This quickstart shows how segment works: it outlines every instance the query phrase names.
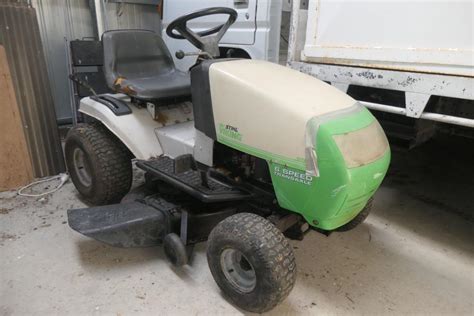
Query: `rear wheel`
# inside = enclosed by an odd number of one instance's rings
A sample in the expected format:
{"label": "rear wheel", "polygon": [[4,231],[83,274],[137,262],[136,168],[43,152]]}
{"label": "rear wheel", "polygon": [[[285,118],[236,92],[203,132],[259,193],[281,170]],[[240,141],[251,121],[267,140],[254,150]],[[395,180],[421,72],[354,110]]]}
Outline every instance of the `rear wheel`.
{"label": "rear wheel", "polygon": [[227,297],[237,306],[248,311],[261,313],[270,310],[286,298],[291,291],[296,280],[296,263],[292,249],[288,241],[283,235],[272,223],[260,216],[248,213],[239,213],[225,219],[216,226],[211,233],[208,240],[207,256],[210,269],[216,282]]}
{"label": "rear wheel", "polygon": [[363,223],[369,215],[371,211],[372,206],[373,198],[370,198],[367,203],[366,205],[358,215],[353,219],[349,222],[335,230],[342,232],[351,230]]}
{"label": "rear wheel", "polygon": [[72,180],[76,188],[85,199],[95,205],[100,205],[117,202],[129,191],[132,181],[132,172],[131,155],[127,148],[109,131],[102,125],[98,123],[92,123],[90,124],[81,124],[73,128],[69,131],[66,139],[65,148],[66,163]]}

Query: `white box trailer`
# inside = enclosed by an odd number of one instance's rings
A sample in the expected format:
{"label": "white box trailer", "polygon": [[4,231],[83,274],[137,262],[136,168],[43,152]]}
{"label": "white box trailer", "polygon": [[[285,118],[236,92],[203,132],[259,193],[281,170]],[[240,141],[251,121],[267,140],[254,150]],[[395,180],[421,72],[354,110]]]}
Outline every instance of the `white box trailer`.
{"label": "white box trailer", "polygon": [[[474,70],[473,0],[421,0],[413,1],[379,0],[375,1],[361,0],[293,0],[289,40],[288,65],[293,68],[312,75],[332,84],[345,92],[352,91],[355,96],[360,96],[363,104],[371,109],[402,115],[408,117],[453,124],[473,128],[474,124]],[[403,102],[393,102],[389,92],[404,96]],[[377,98],[369,98],[370,92],[379,92]]]}

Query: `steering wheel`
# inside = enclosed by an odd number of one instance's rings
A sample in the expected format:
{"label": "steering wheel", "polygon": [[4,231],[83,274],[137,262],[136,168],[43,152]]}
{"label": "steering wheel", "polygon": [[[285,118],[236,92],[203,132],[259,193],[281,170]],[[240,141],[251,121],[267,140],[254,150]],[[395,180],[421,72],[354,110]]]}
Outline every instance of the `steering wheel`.
{"label": "steering wheel", "polygon": [[[217,58],[219,55],[219,49],[218,44],[230,26],[234,23],[237,18],[237,13],[234,9],[223,7],[213,7],[194,12],[177,18],[169,24],[166,30],[166,34],[170,37],[176,39],[186,39],[199,49],[208,53],[212,56]],[[187,22],[194,19],[210,15],[217,15],[220,14],[225,14],[229,16],[226,22],[222,24],[204,31],[196,32],[193,31],[187,27]],[[209,37],[214,34],[217,34],[211,37]]]}

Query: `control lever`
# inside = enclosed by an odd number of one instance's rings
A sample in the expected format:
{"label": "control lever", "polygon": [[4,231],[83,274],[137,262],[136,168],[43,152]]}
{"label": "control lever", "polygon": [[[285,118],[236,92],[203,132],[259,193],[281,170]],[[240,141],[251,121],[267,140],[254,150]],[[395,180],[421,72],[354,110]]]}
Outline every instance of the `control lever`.
{"label": "control lever", "polygon": [[69,79],[78,84],[81,86],[85,87],[87,89],[95,96],[97,96],[97,94],[95,90],[86,82],[80,79],[77,75],[73,74],[70,74],[69,77]]}
{"label": "control lever", "polygon": [[180,50],[176,52],[175,55],[177,59],[182,59],[187,56],[194,56],[205,57],[209,59],[213,59],[213,57],[208,53],[204,51],[194,52],[189,52],[185,53],[184,51]]}

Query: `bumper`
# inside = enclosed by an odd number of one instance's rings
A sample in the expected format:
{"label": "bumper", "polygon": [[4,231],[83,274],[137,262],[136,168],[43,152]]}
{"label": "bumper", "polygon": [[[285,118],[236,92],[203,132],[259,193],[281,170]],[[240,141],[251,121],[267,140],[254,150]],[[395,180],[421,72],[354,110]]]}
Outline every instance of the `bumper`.
{"label": "bumper", "polygon": [[336,194],[341,196],[334,199],[335,203],[323,214],[319,214],[315,213],[316,217],[319,217],[317,227],[326,230],[333,230],[347,223],[359,214],[365,206],[370,198],[375,194],[385,176],[390,160],[390,152],[389,150],[378,160],[365,166],[348,170],[348,178],[349,180],[345,188]]}

